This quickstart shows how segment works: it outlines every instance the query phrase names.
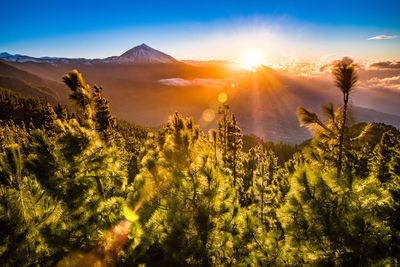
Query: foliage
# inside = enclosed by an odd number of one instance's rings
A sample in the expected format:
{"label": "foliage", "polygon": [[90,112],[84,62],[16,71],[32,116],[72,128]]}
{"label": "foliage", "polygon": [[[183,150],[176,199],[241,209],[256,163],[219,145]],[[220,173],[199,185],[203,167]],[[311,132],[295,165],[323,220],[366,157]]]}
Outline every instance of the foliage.
{"label": "foliage", "polygon": [[[158,129],[145,128],[114,118],[101,86],[89,86],[78,71],[72,71],[63,78],[70,89],[71,107],[59,105],[53,106],[43,100],[25,98],[8,90],[0,90],[0,215],[0,266],[135,266],[139,265],[160,266],[296,266],[300,265],[323,266],[398,266],[400,257],[400,134],[394,127],[381,124],[346,124],[343,107],[335,108],[332,102],[322,106],[323,119],[308,109],[298,108],[299,122],[310,127],[314,135],[309,142],[296,146],[267,142],[253,135],[243,136],[234,114],[229,114],[228,104],[221,105],[217,129],[205,134],[192,119],[173,114],[165,125]],[[354,68],[342,65],[335,72],[337,84],[344,94],[353,90],[356,75]],[[337,175],[341,136],[343,149],[343,170]]]}

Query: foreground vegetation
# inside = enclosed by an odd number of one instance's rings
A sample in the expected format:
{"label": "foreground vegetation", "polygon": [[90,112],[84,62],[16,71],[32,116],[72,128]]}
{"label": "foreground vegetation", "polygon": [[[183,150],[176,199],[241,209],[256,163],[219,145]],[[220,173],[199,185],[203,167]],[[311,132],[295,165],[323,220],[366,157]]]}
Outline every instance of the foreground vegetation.
{"label": "foreground vegetation", "polygon": [[234,115],[230,115],[226,105],[221,105],[218,128],[206,134],[190,119],[174,113],[165,126],[158,130],[149,130],[116,120],[110,113],[108,100],[103,97],[101,86],[88,86],[76,70],[64,76],[64,81],[71,90],[70,98],[75,107],[75,113],[60,105],[53,107],[43,101],[23,98],[8,90],[1,90],[0,167],[0,265],[5,266],[55,265],[62,266],[133,266],[141,264],[170,266],[200,265],[207,266],[230,265],[268,266],[315,265],[335,265],[352,266],[381,265],[398,266],[400,258],[400,134],[395,128],[381,124],[366,124],[348,125],[346,110],[350,93],[356,81],[355,68],[350,64],[336,65],[335,74],[337,84],[344,96],[344,106],[336,108],[330,103],[322,106],[323,120],[310,110],[299,108],[298,115],[301,123],[310,127],[315,137],[301,148],[263,142],[254,137],[243,137]]}

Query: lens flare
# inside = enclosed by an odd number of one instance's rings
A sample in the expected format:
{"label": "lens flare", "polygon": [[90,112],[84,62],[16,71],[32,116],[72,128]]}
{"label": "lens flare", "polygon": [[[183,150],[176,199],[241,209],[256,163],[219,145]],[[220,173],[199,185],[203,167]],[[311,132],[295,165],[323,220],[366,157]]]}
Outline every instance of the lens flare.
{"label": "lens flare", "polygon": [[131,222],[137,221],[139,218],[139,216],[135,213],[137,212],[135,212],[126,205],[123,208],[123,213],[126,219]]}
{"label": "lens flare", "polygon": [[219,94],[218,97],[218,101],[221,103],[225,103],[227,101],[228,97],[226,93],[223,92]]}
{"label": "lens flare", "polygon": [[107,231],[104,234],[89,251],[85,253],[77,252],[67,255],[58,262],[56,266],[59,267],[69,266],[71,267],[94,266],[103,267],[114,266],[118,260],[121,253],[128,238],[129,231],[131,224],[129,221],[125,220],[117,224]]}
{"label": "lens flare", "polygon": [[207,109],[203,111],[202,117],[204,121],[209,122],[213,121],[215,117],[215,112],[211,109]]}

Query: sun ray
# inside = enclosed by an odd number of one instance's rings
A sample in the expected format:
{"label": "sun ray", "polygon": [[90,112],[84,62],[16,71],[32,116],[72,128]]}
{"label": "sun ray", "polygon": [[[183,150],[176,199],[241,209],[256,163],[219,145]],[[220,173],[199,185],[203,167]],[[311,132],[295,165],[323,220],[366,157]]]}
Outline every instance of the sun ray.
{"label": "sun ray", "polygon": [[263,62],[264,61],[263,56],[260,52],[256,51],[248,51],[241,57],[239,61],[241,67],[248,70],[249,71],[255,72],[257,69]]}

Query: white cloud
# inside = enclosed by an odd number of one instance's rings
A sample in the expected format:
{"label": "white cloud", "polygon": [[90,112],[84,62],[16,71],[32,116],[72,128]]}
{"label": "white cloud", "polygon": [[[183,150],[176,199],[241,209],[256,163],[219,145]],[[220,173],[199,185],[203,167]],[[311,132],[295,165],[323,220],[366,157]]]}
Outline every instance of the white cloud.
{"label": "white cloud", "polygon": [[375,77],[368,80],[364,82],[362,82],[361,87],[368,88],[382,88],[389,89],[397,91],[400,91],[400,76],[392,76],[394,77],[379,78]]}
{"label": "white cloud", "polygon": [[227,82],[227,80],[223,79],[207,79],[197,78],[192,80],[188,80],[180,78],[167,78],[169,79],[164,79],[158,80],[158,82],[164,85],[169,86],[181,87],[194,86],[200,86],[218,88],[223,87]]}
{"label": "white cloud", "polygon": [[304,76],[313,77],[317,77],[323,75],[331,75],[333,66],[340,62],[353,63],[354,61],[350,56],[324,55],[319,60],[308,62],[296,62],[296,61],[288,63],[282,61],[281,65],[276,66],[270,66],[276,69],[284,70],[290,74],[296,74]]}
{"label": "white cloud", "polygon": [[394,39],[398,37],[399,36],[393,35],[379,35],[372,37],[368,38],[368,40],[374,40],[389,39]]}

